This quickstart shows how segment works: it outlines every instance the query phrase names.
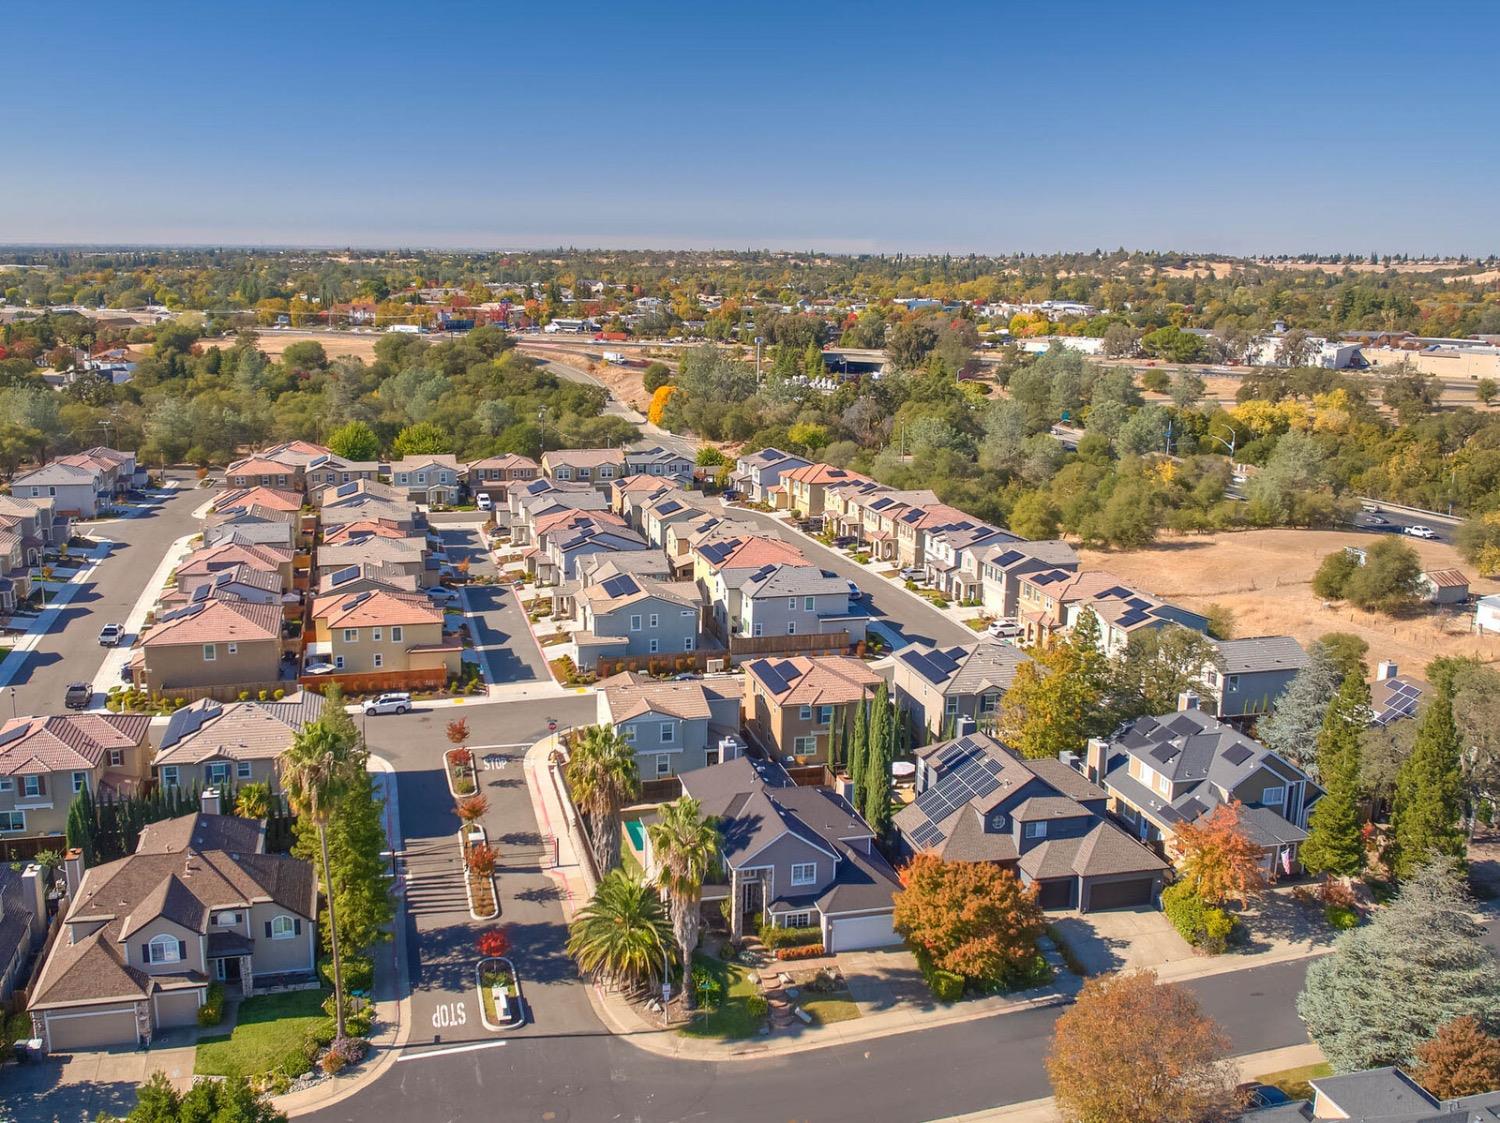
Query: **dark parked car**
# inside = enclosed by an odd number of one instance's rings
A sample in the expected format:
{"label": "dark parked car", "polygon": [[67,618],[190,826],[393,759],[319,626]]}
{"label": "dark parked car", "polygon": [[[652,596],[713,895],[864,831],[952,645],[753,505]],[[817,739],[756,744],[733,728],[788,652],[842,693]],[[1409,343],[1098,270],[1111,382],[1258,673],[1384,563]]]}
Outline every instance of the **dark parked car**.
{"label": "dark parked car", "polygon": [[92,686],[88,683],[76,682],[68,685],[65,694],[65,704],[67,708],[77,710],[87,709],[92,699]]}

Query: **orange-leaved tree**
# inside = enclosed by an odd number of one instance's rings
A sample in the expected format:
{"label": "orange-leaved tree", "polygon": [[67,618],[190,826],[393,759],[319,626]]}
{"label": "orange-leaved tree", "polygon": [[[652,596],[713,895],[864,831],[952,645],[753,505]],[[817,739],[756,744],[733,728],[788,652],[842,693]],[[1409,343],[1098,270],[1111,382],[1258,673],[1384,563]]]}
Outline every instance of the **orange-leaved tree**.
{"label": "orange-leaved tree", "polygon": [[460,819],[464,824],[469,824],[481,818],[488,812],[489,806],[488,799],[481,793],[461,799],[457,805],[457,812]]}
{"label": "orange-leaved tree", "polygon": [[902,889],[895,895],[894,926],[938,968],[977,982],[1002,984],[1022,977],[1035,961],[1038,940],[1046,923],[1032,891],[1022,887],[1015,875],[990,863],[946,861],[932,854],[919,854],[901,871]]}
{"label": "orange-leaved tree", "polygon": [[1173,843],[1178,855],[1177,867],[1180,880],[1188,884],[1202,901],[1218,906],[1229,899],[1243,906],[1266,887],[1262,864],[1264,857],[1261,847],[1249,838],[1241,823],[1240,804],[1236,801],[1219,805],[1208,815],[1178,826]]}
{"label": "orange-leaved tree", "polygon": [[446,735],[451,744],[456,746],[464,744],[469,736],[469,726],[466,718],[458,718],[448,722],[446,726]]}
{"label": "orange-leaved tree", "polygon": [[1220,1026],[1203,1014],[1189,992],[1175,985],[1159,983],[1153,971],[1097,976],[1086,983],[1074,1004],[1058,1018],[1046,1064],[1059,1112],[1070,1123],[1195,1123],[1225,1117],[1232,1103],[1234,1075],[1226,1059],[1229,1041]]}
{"label": "orange-leaved tree", "polygon": [[1431,1040],[1417,1047],[1415,1053],[1417,1064],[1410,1072],[1418,1083],[1435,1097],[1446,1100],[1487,1092],[1500,1086],[1500,1040],[1486,1033],[1474,1017],[1465,1015],[1444,1023]]}
{"label": "orange-leaved tree", "polygon": [[677,389],[674,385],[664,385],[658,387],[653,393],[648,408],[647,419],[650,424],[657,425],[661,423],[666,408]]}

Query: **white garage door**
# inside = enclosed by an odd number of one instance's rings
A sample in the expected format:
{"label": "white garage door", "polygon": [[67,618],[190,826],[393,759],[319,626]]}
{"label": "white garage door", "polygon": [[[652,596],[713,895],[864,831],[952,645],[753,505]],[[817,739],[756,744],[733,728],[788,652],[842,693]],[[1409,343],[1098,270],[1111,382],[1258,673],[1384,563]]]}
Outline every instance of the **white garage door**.
{"label": "white garage door", "polygon": [[47,1017],[49,1051],[55,1053],[120,1045],[135,1045],[137,1041],[136,1019],[133,1006],[86,1013],[67,1013],[49,1012]]}
{"label": "white garage door", "polygon": [[902,938],[893,931],[891,913],[830,919],[830,952],[840,952],[889,946],[900,943]]}

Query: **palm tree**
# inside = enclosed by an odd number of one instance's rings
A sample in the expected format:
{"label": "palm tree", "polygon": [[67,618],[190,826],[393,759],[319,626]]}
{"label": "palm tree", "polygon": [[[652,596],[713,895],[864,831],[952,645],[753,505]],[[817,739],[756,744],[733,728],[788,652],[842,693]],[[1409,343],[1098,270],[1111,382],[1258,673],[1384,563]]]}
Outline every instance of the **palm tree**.
{"label": "palm tree", "polygon": [[268,783],[249,783],[240,788],[237,795],[234,809],[237,816],[250,819],[264,819],[269,816],[271,805],[271,791]]}
{"label": "palm tree", "polygon": [[611,724],[590,726],[581,731],[572,748],[567,767],[567,779],[575,804],[588,816],[591,835],[591,843],[599,873],[607,874],[620,863],[620,806],[639,795],[640,785],[634,750]]}
{"label": "palm tree", "polygon": [[581,969],[615,984],[644,985],[662,976],[673,945],[672,929],[659,896],[651,887],[620,870],[613,870],[600,881],[593,897],[571,922],[567,949]]}
{"label": "palm tree", "polygon": [[694,1003],[691,966],[693,953],[698,944],[701,921],[702,886],[717,856],[719,840],[717,829],[702,816],[700,803],[686,795],[662,807],[658,820],[647,827],[655,863],[655,882],[669,900],[672,926],[683,966],[683,997],[685,1006],[691,1010]]}
{"label": "palm tree", "polygon": [[350,723],[341,724],[321,717],[297,733],[282,759],[282,779],[291,806],[298,815],[306,815],[316,827],[320,843],[322,874],[327,906],[335,992],[336,1037],[345,1037],[345,1011],[342,972],[327,830],[333,809],[353,778],[364,769],[366,753]]}

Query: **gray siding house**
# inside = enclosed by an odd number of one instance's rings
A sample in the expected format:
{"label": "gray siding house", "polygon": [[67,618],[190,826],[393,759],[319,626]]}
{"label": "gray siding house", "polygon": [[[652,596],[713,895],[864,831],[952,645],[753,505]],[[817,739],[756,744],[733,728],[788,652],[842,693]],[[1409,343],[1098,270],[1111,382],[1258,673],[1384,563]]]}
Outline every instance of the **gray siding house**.
{"label": "gray siding house", "polygon": [[575,595],[581,629],[574,636],[579,666],[592,667],[600,657],[634,658],[695,652],[700,645],[701,604],[696,585],[691,582],[669,583],[624,573],[605,578],[601,583],[582,586]]}
{"label": "gray siding house", "polygon": [[1009,644],[983,641],[972,644],[938,648],[923,644],[910,644],[894,655],[892,683],[897,707],[905,712],[917,736],[930,740],[956,728],[960,719],[970,719],[980,728],[992,725],[1004,694],[1009,688],[1019,667],[1032,660],[1023,651]]}
{"label": "gray siding house", "polygon": [[866,617],[850,613],[848,580],[835,573],[801,565],[770,565],[743,585],[740,600],[740,619],[736,634],[753,637],[804,635],[848,631],[851,643],[864,639]]}
{"label": "gray siding house", "polygon": [[1290,636],[1262,636],[1213,642],[1219,656],[1218,663],[1204,668],[1201,681],[1216,695],[1215,716],[1230,723],[1245,723],[1269,712],[1300,670],[1307,665],[1307,655],[1298,642]]}
{"label": "gray siding house", "polygon": [[599,682],[597,696],[597,722],[613,725],[634,749],[642,781],[662,780],[718,762],[719,744],[739,734],[740,689],[736,679],[721,684],[716,680],[662,681],[627,671]]}

